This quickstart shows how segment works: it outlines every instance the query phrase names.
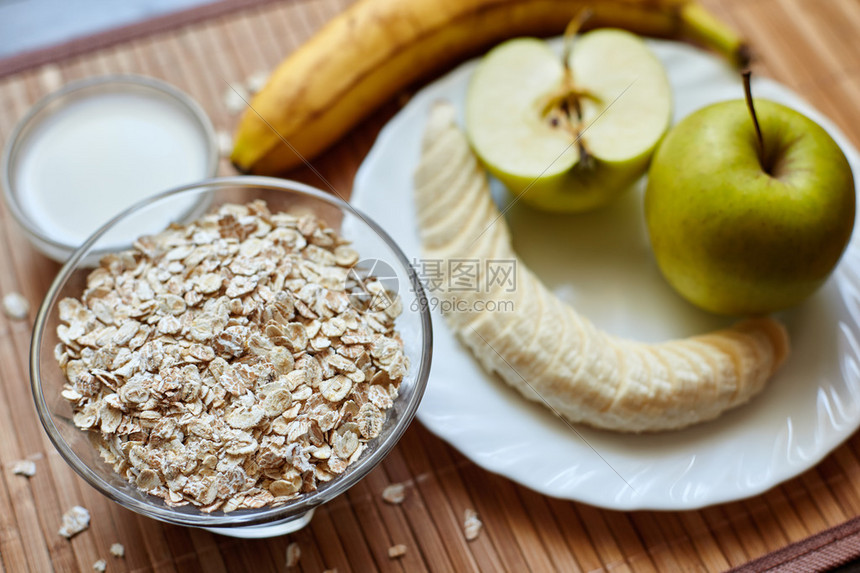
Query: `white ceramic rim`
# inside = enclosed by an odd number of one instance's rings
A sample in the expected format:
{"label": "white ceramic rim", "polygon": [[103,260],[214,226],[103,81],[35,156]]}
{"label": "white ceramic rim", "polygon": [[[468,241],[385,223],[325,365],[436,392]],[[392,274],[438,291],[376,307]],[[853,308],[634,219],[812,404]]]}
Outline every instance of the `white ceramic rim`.
{"label": "white ceramic rim", "polygon": [[[848,304],[860,294],[860,239],[856,234],[827,287],[832,291],[849,291],[838,302],[849,307],[832,328],[842,334],[838,367],[844,376],[838,389],[826,381],[811,384],[818,395],[803,413],[811,420],[810,443],[800,441],[796,420],[787,413],[787,436],[770,435],[769,451],[745,451],[741,444],[725,461],[725,474],[708,482],[691,483],[686,474],[694,466],[644,458],[633,449],[624,463],[641,464],[631,473],[624,473],[636,485],[645,482],[633,495],[603,462],[574,459],[550,463],[546,460],[557,455],[552,443],[543,443],[549,433],[536,427],[537,435],[522,435],[515,443],[497,434],[513,424],[506,416],[537,416],[542,407],[529,403],[511,390],[511,400],[520,400],[518,406],[490,413],[487,407],[473,408],[484,395],[471,392],[463,379],[455,385],[446,380],[455,374],[435,368],[418,418],[431,431],[451,444],[476,464],[541,493],[616,510],[689,510],[754,496],[813,467],[860,427],[860,376],[852,374],[851,360],[860,362],[860,334],[860,312]],[[403,171],[414,169],[418,156],[412,133],[423,126],[427,108],[438,98],[450,98],[459,103],[476,60],[464,64],[416,93],[411,100],[383,129],[356,176],[352,201],[369,211],[392,199],[378,188],[382,182],[406,194],[412,185],[392,165],[404,164]],[[734,72],[715,56],[676,42],[646,40],[653,47],[665,51],[672,63],[687,59],[690,81],[699,81],[717,70],[723,75],[714,76],[740,83]],[[856,173],[860,177],[860,157],[847,138],[825,117],[786,88],[765,77],[753,80],[759,96],[780,99],[813,118],[829,131],[845,151]],[[717,431],[726,420],[729,432],[718,434],[721,445],[745,443],[738,431],[754,432],[762,429],[728,421],[752,408],[772,406],[764,393],[748,404],[725,414],[719,420],[678,431],[687,439],[688,433]],[[434,313],[437,329],[435,360],[446,363],[446,351],[468,355],[468,349],[447,343],[448,332],[438,313]],[[417,239],[401,234],[409,224],[415,227],[414,216],[399,227],[381,215],[379,220],[397,238],[409,256],[419,256],[413,244]],[[745,462],[762,455],[767,468],[760,475],[745,468]],[[713,86],[708,84],[698,88],[708,93],[706,99],[725,95],[725,84],[720,94],[712,94]],[[535,426],[549,424],[541,415]],[[583,435],[600,432],[582,427]],[[773,396],[774,380],[765,391]],[[583,444],[583,457],[593,456]],[[500,381],[499,393],[508,391]],[[467,414],[465,403],[473,405]],[[614,460],[624,457],[613,452]],[[535,471],[538,466],[550,473]]]}

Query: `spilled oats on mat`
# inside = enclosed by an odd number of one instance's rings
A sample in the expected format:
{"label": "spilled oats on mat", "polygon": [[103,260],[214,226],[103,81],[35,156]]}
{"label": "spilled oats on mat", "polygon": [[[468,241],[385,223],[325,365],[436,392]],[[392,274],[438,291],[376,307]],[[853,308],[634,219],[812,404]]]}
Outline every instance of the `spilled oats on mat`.
{"label": "spilled oats on mat", "polygon": [[74,506],[62,515],[62,523],[58,533],[65,538],[69,539],[87,529],[90,523],[90,514],[88,510],[81,506]]}
{"label": "spilled oats on mat", "polygon": [[36,467],[35,463],[31,460],[20,460],[12,463],[12,470],[14,474],[24,476],[29,478],[34,476],[36,472]]}
{"label": "spilled oats on mat", "polygon": [[29,313],[29,301],[21,294],[14,291],[3,296],[2,303],[4,313],[10,318],[17,320],[22,320],[26,319]]}
{"label": "spilled oats on mat", "polygon": [[386,486],[382,493],[382,497],[385,502],[392,504],[399,504],[403,502],[405,498],[405,485],[401,483],[396,483]]}
{"label": "spilled oats on mat", "polygon": [[288,568],[297,566],[301,557],[301,550],[299,545],[295,542],[291,542],[287,547],[286,552],[286,565]]}
{"label": "spilled oats on mat", "polygon": [[242,205],[227,205],[187,226],[175,225],[158,234],[137,239],[132,250],[105,256],[89,277],[80,299],[67,298],[60,302],[56,357],[67,378],[62,396],[73,405],[75,426],[89,432],[103,459],[128,481],[172,506],[192,504],[205,512],[280,505],[342,474],[379,434],[409,365],[393,323],[401,311],[400,299],[372,276],[351,282],[349,272],[360,256],[337,232],[312,215],[271,214],[263,201]]}
{"label": "spilled oats on mat", "polygon": [[466,509],[464,513],[464,525],[463,523],[465,537],[469,542],[477,538],[483,526],[483,524],[479,518],[477,512],[472,509]]}

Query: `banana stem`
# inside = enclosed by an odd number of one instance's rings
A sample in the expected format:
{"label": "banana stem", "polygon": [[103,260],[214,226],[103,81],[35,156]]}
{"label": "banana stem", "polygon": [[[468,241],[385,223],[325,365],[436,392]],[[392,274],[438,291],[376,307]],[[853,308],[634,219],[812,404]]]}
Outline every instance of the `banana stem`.
{"label": "banana stem", "polygon": [[680,17],[682,33],[687,37],[713,49],[722,54],[739,68],[744,68],[749,65],[751,57],[749,47],[743,39],[733,30],[718,19],[704,7],[694,1],[688,1],[680,7]]}

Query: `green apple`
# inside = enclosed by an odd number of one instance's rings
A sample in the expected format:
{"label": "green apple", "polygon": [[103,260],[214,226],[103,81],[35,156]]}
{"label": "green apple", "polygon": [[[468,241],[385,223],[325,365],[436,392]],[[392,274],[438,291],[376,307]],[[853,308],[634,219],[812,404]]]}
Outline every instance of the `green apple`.
{"label": "green apple", "polygon": [[671,90],[663,66],[640,38],[626,31],[614,29],[599,29],[579,36],[565,63],[544,41],[531,38],[514,39],[501,44],[489,52],[480,63],[469,85],[466,104],[466,130],[475,151],[489,170],[523,201],[539,208],[554,211],[585,211],[604,205],[639,179],[647,168],[652,152],[668,128],[671,118]]}
{"label": "green apple", "polygon": [[763,314],[794,306],[815,291],[826,279],[838,261],[852,233],[855,214],[855,188],[851,169],[843,152],[823,128],[799,112],[772,101],[751,98],[747,87],[748,99],[716,103],[688,115],[669,132],[654,157],[645,196],[645,212],[650,239],[659,267],[672,286],[691,303],[714,313],[736,315]]}

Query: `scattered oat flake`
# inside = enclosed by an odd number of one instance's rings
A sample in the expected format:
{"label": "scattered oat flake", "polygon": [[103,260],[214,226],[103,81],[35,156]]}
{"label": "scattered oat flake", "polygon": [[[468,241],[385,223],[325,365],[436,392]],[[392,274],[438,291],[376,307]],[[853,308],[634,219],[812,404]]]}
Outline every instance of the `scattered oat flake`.
{"label": "scattered oat flake", "polygon": [[216,134],[216,140],[219,153],[221,157],[229,157],[232,151],[233,145],[232,137],[228,131],[218,131]]}
{"label": "scattered oat flake", "polygon": [[312,214],[271,213],[263,201],[225,205],[191,223],[138,239],[131,250],[105,255],[87,279],[87,286],[79,299],[65,298],[58,306],[60,323],[54,355],[67,380],[61,395],[70,402],[76,427],[90,432],[101,458],[126,480],[172,507],[192,504],[204,512],[231,511],[281,505],[344,473],[380,432],[409,363],[395,327],[396,312],[375,312],[364,300],[350,301],[351,293],[384,291],[378,278],[368,275],[359,284],[346,286],[347,267],[340,265],[358,257],[345,238]]}
{"label": "scattered oat flake", "polygon": [[96,571],[103,573],[106,571],[107,565],[105,560],[104,559],[100,559],[94,563],[92,568]]}
{"label": "scattered oat flake", "polygon": [[464,533],[467,540],[470,541],[477,538],[483,525],[474,509],[466,509],[464,516]]}
{"label": "scattered oat flake", "polygon": [[297,542],[292,542],[287,546],[286,553],[286,567],[294,567],[298,565],[301,555],[301,551],[300,547]]}
{"label": "scattered oat flake", "polygon": [[29,313],[29,303],[25,297],[19,293],[13,292],[5,295],[2,300],[4,313],[10,318],[18,320],[23,320],[27,318]]}
{"label": "scattered oat flake", "polygon": [[119,543],[113,543],[110,548],[110,553],[114,556],[120,558],[124,557],[125,553],[125,549],[123,545]]}
{"label": "scattered oat flake", "polygon": [[260,70],[255,72],[246,78],[245,86],[249,93],[255,94],[264,88],[267,82],[270,74],[268,71]]}
{"label": "scattered oat flake", "polygon": [[327,569],[322,572],[324,573],[337,573],[337,568],[330,568],[332,569]]}
{"label": "scattered oat flake", "polygon": [[390,558],[395,559],[401,557],[406,554],[407,550],[406,545],[402,544],[397,544],[388,548],[388,554]]}
{"label": "scattered oat flake", "polygon": [[231,83],[224,92],[224,105],[231,114],[237,114],[244,110],[247,104],[246,103],[250,97],[246,89],[240,84],[232,85]]}
{"label": "scattered oat flake", "polygon": [[34,462],[30,460],[21,460],[13,463],[12,468],[13,474],[24,476],[29,478],[36,474],[36,467]]}
{"label": "scattered oat flake", "polygon": [[88,510],[81,506],[74,506],[62,516],[62,525],[58,532],[62,536],[68,539],[85,530],[89,527],[90,519],[90,514]]}
{"label": "scattered oat flake", "polygon": [[396,483],[387,486],[382,493],[383,500],[391,504],[399,504],[403,502],[405,498],[405,486],[401,483]]}

